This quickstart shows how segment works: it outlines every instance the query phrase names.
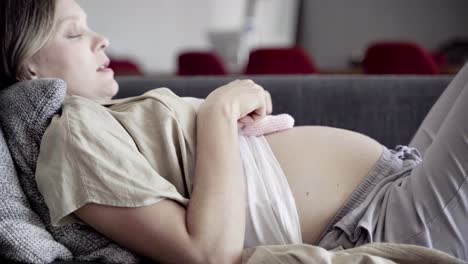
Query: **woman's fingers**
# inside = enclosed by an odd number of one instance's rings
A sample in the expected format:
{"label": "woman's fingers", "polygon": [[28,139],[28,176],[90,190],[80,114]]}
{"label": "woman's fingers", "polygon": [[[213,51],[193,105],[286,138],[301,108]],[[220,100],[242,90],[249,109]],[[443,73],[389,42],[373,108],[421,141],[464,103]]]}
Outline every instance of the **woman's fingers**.
{"label": "woman's fingers", "polygon": [[254,119],[250,116],[249,115],[245,116],[239,119],[238,122],[242,124],[243,126],[245,125],[249,125],[253,123],[254,123]]}
{"label": "woman's fingers", "polygon": [[261,99],[261,106],[254,112],[258,115],[255,118],[255,120],[263,118],[263,117],[272,113],[272,103],[271,96],[269,92],[265,90],[263,90],[263,95]]}
{"label": "woman's fingers", "polygon": [[252,123],[271,113],[272,113],[272,105],[270,93],[261,86],[251,80],[247,79],[245,80],[235,80],[213,91],[206,99],[209,103],[204,103],[205,108],[214,107],[222,107],[229,104],[232,106],[230,109],[234,118],[236,118],[239,122],[247,124]]}
{"label": "woman's fingers", "polygon": [[246,118],[239,120],[242,122],[246,124],[255,122],[256,121],[261,119],[272,112],[272,105],[271,96],[269,92],[267,91],[261,86],[257,84],[251,80],[243,80],[246,84],[251,85],[252,89],[252,91],[256,93],[256,97],[258,101],[257,106],[255,110],[246,115]]}

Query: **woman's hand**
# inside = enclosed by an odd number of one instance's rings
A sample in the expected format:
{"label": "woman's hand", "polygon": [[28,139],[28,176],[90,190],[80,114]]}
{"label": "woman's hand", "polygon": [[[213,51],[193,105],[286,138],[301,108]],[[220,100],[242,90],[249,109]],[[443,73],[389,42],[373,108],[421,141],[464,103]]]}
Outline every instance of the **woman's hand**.
{"label": "woman's hand", "polygon": [[229,117],[234,119],[240,123],[241,127],[261,119],[272,112],[272,103],[270,93],[251,80],[236,80],[218,88],[209,94],[205,101],[201,106],[199,112],[201,114],[206,112],[219,111],[223,111]]}

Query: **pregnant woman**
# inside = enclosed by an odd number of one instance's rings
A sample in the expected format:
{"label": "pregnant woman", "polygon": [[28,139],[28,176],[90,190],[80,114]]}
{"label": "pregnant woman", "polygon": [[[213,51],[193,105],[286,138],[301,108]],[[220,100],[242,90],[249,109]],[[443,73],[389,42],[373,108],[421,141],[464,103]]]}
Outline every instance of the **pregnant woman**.
{"label": "pregnant woman", "polygon": [[468,166],[468,124],[464,115],[468,110],[468,67],[462,69],[430,111],[410,145],[389,149],[365,135],[337,128],[314,126],[298,127],[266,135],[247,137],[238,132],[242,127],[259,122],[273,110],[270,95],[264,88],[249,80],[237,80],[216,89],[204,101],[191,98],[180,98],[167,89],[156,89],[138,97],[112,100],[119,88],[104,52],[110,42],[88,27],[85,13],[74,0],[3,0],[0,4],[3,19],[0,23],[0,78],[2,88],[20,81],[43,78],[61,78],[67,83],[67,92],[62,111],[53,118],[43,137],[36,172],[36,181],[50,211],[51,223],[56,226],[78,223],[91,226],[113,240],[135,252],[164,263],[239,263],[242,248],[265,244],[309,243],[331,249],[338,247],[348,248],[375,241],[414,244],[439,249],[464,260],[468,259],[468,200],[466,178]]}

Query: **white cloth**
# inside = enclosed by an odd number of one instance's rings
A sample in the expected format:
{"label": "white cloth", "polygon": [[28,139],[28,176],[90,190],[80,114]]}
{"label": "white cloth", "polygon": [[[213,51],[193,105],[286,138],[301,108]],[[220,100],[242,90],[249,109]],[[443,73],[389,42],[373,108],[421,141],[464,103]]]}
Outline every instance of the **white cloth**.
{"label": "white cloth", "polygon": [[247,199],[246,218],[246,226],[244,244],[244,248],[253,247],[259,245],[270,245],[293,244],[302,243],[301,229],[295,201],[286,178],[267,141],[264,136],[254,137],[255,136],[248,137],[240,135],[239,140],[240,150],[246,186]]}

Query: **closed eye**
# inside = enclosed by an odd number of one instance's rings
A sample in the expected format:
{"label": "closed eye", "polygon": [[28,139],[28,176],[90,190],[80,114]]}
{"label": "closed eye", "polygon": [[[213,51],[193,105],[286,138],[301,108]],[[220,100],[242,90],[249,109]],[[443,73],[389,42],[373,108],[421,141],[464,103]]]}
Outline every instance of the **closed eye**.
{"label": "closed eye", "polygon": [[82,37],[82,34],[75,34],[77,35],[71,35],[67,37],[70,39],[74,39]]}

